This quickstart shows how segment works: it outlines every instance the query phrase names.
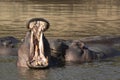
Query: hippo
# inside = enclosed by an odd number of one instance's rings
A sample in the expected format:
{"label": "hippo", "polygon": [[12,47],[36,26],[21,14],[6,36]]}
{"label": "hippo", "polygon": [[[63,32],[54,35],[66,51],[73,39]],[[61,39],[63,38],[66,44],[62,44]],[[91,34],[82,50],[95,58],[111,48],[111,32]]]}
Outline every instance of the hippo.
{"label": "hippo", "polygon": [[[51,39],[53,40],[49,40],[48,39],[51,50],[51,56],[53,56],[53,57],[58,59],[56,60],[63,61],[66,63],[78,63],[91,62],[97,60],[101,60],[112,57],[117,56],[119,56],[120,55],[120,51],[112,47],[112,45],[110,47],[110,43],[108,46],[108,43],[106,46],[104,43],[100,43],[102,42],[102,39],[99,43],[99,41],[94,43],[92,39],[92,41],[90,44],[90,40],[88,43],[80,40],[69,40],[55,39]],[[112,41],[111,43],[112,44]],[[86,43],[88,44],[85,44]]]}
{"label": "hippo", "polygon": [[4,36],[6,37],[1,37],[0,40],[0,47],[5,47],[9,48],[7,47],[12,48],[17,46],[17,44],[21,41],[16,38],[12,36]]}
{"label": "hippo", "polygon": [[17,49],[18,44],[20,41],[16,38],[12,36],[4,36],[6,37],[1,37],[0,40],[0,56],[17,56],[17,55],[18,47]]}
{"label": "hippo", "polygon": [[86,45],[82,42],[79,40],[76,41],[76,40],[72,42],[69,47],[66,51],[65,56],[65,61],[67,62],[78,63],[91,62],[97,60],[101,60],[109,58],[116,56],[120,56],[120,51],[112,47],[106,45],[100,44],[94,44],[94,43]]}
{"label": "hippo", "polygon": [[45,68],[49,67],[50,51],[49,43],[48,42],[44,35],[44,33],[49,27],[49,22],[46,20],[42,18],[32,18],[29,22],[28,20],[27,29],[28,27],[28,32],[27,32],[24,40],[18,50],[18,57],[17,66],[21,67],[32,68],[36,68],[38,69]]}
{"label": "hippo", "polygon": [[[51,52],[50,56],[51,56],[50,60],[51,64],[50,62],[51,67],[53,67],[58,66],[56,67],[60,66],[64,66],[65,64],[65,58],[64,60],[65,56],[64,58],[66,50],[68,47],[67,43],[66,45],[67,42],[65,40],[59,39],[48,39],[48,40],[50,47],[50,52]],[[68,40],[68,44],[70,43]]]}
{"label": "hippo", "polygon": [[66,51],[65,56],[65,60],[66,62],[70,62],[81,63],[87,61],[88,62],[92,60],[92,57],[88,51],[88,50],[87,46],[86,48],[83,42],[79,41],[75,41],[77,40],[74,41],[70,44],[68,49]]}
{"label": "hippo", "polygon": [[57,58],[57,60],[65,62],[76,62],[74,63],[81,62],[86,62],[84,61],[88,62],[86,61],[90,62],[92,60],[93,54],[92,56],[90,51],[88,54],[88,50],[87,52],[88,48],[84,46],[86,45],[82,42],[78,40],[73,40],[75,41],[69,40],[55,39],[51,39],[53,40],[47,40],[50,42],[49,46],[50,44],[51,52],[51,56],[54,56],[52,57]]}

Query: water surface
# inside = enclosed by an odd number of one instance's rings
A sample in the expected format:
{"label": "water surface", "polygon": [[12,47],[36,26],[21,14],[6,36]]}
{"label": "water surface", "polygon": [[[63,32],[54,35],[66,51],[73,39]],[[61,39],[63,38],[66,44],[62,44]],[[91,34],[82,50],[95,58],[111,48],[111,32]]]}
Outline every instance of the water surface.
{"label": "water surface", "polygon": [[70,38],[72,39],[77,38],[77,39],[82,37],[104,35],[120,35],[120,11],[120,4],[119,6],[120,1],[118,0],[99,0],[101,1],[95,0],[90,0],[92,1],[84,0],[79,0],[71,1],[73,0],[67,1],[69,0],[63,1],[59,1],[59,2],[55,0],[51,1],[52,0],[45,1],[39,0],[41,1],[34,0],[36,1],[28,0],[27,1],[21,0],[15,0],[13,1],[7,0],[3,1],[0,1],[0,12],[1,10],[0,17],[1,15],[0,22],[0,36],[12,35],[20,39],[24,37],[26,30],[27,32],[26,26],[26,22],[30,19],[34,17],[41,17],[47,19],[50,23],[51,25],[48,31],[45,33],[47,37],[68,38],[66,39]]}
{"label": "water surface", "polygon": [[0,57],[0,79],[3,80],[67,80],[65,79],[74,80],[90,80],[88,79],[95,80],[119,80],[120,78],[120,67],[119,69],[120,65],[120,59],[119,57],[114,59],[110,59],[103,61],[98,62],[98,61],[92,63],[78,64],[71,65],[71,64],[63,66],[64,67],[59,67],[51,68],[43,70],[34,70],[23,68],[17,68],[16,63],[16,57],[10,57],[4,58],[6,57]]}

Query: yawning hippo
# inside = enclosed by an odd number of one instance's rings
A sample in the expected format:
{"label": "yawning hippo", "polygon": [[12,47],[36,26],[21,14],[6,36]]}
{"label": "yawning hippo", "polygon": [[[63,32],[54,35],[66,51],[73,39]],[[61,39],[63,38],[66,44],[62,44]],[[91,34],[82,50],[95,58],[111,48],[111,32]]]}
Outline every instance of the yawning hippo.
{"label": "yawning hippo", "polygon": [[34,18],[32,19],[28,22],[27,27],[29,30],[26,35],[24,41],[21,45],[18,51],[18,60],[17,65],[22,67],[37,68],[45,68],[49,66],[49,59],[50,49],[49,44],[47,40],[44,36],[43,32],[44,32],[49,28],[49,24],[48,21],[42,18]]}

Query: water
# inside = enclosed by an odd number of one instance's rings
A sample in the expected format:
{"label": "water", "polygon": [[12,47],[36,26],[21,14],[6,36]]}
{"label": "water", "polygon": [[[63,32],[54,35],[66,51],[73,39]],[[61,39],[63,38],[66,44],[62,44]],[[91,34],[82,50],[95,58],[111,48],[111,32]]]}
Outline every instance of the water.
{"label": "water", "polygon": [[71,80],[90,80],[88,79],[95,80],[119,80],[120,78],[120,65],[119,61],[120,59],[119,57],[111,60],[112,59],[101,62],[97,62],[81,64],[82,65],[76,64],[72,65],[68,64],[70,65],[65,65],[64,67],[60,67],[52,68],[44,70],[34,70],[23,68],[17,68],[16,63],[16,57],[10,57],[4,58],[6,57],[0,57],[0,79],[3,80],[68,80],[66,79]]}
{"label": "water", "polygon": [[[0,37],[5,36],[13,36],[19,39],[21,39],[24,37],[27,30],[26,27],[26,22],[30,19],[34,17],[41,17],[47,19],[50,23],[51,25],[48,31],[45,32],[45,36],[48,38],[53,38],[72,39],[78,39],[82,37],[94,36],[103,35],[120,35],[120,4],[119,6],[120,2],[119,0],[89,0],[91,1],[85,0],[59,0],[61,1],[53,0],[23,0],[12,0],[14,1],[8,0],[0,0]],[[68,80],[90,80],[88,79],[97,80],[119,80],[120,78],[120,62],[119,64],[120,59],[119,57],[112,60],[111,59],[107,61],[90,63],[91,64],[71,65],[67,65],[63,67],[53,68],[51,68],[47,70],[27,70],[23,68],[17,68],[16,63],[17,60],[16,57],[1,57],[0,60],[0,79],[3,80]]]}
{"label": "water", "polygon": [[64,0],[59,1],[55,0],[45,1],[39,0],[41,1],[34,0],[36,1],[29,0],[23,1],[25,0],[13,0],[15,1],[7,0],[1,0],[0,3],[0,27],[0,36],[4,36],[11,35],[16,37],[20,39],[24,37],[26,30],[27,32],[26,26],[26,22],[30,19],[34,17],[41,17],[47,19],[50,23],[51,25],[48,31],[45,33],[47,37],[68,38],[72,39],[77,38],[77,39],[83,37],[101,35],[120,35],[120,11],[120,4],[119,6],[120,1],[118,0],[99,0],[101,1],[95,0],[90,0],[92,1],[84,0]]}

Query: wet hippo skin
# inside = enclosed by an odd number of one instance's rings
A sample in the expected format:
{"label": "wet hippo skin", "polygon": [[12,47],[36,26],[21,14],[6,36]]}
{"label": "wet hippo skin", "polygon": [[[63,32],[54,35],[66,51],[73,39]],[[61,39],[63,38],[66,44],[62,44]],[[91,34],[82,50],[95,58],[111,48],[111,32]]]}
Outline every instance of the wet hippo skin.
{"label": "wet hippo skin", "polygon": [[[113,37],[110,38],[106,40],[105,38],[107,38],[105,37],[103,38],[100,39],[102,40],[97,41],[95,37],[95,40],[93,37],[93,40],[87,41],[86,42],[85,38],[83,42],[82,40],[84,39],[81,40],[71,40],[55,39],[48,39],[49,44],[50,46],[51,52],[51,56],[54,56],[52,57],[57,58],[56,60],[67,62],[78,63],[91,62],[95,60],[100,60],[116,56],[119,56],[120,55],[120,51],[115,48],[114,45],[115,43],[116,45],[118,42],[117,40],[117,43],[114,41],[114,43],[111,40],[114,40],[114,39]],[[111,43],[109,42],[110,43],[105,43],[109,41],[109,40],[110,39]],[[115,40],[116,39],[118,38],[115,38]],[[92,40],[92,37],[91,38]]]}
{"label": "wet hippo skin", "polygon": [[6,37],[1,37],[0,40],[0,46],[3,47],[14,47],[21,41],[16,38],[12,36],[4,36]]}
{"label": "wet hippo skin", "polygon": [[[113,37],[108,39],[104,39],[106,38],[104,37],[105,38],[98,41],[93,38],[93,40],[84,39],[85,40],[81,42],[81,40],[76,40],[78,41],[73,40],[73,41],[70,45],[68,49],[66,51],[65,60],[69,62],[77,62],[81,63],[86,62],[90,62],[96,60],[100,60],[113,57],[116,56],[120,56],[120,52],[117,48],[116,50],[116,47],[113,45],[119,43],[118,42],[117,40],[117,43],[114,41],[115,42],[111,41],[112,40],[116,39],[118,38],[113,38]],[[82,47],[80,47],[82,42],[82,45],[83,43]],[[84,41],[87,40],[86,42]],[[92,39],[92,37],[90,38]],[[109,40],[110,39],[110,42]],[[85,43],[87,44],[84,44]]]}

